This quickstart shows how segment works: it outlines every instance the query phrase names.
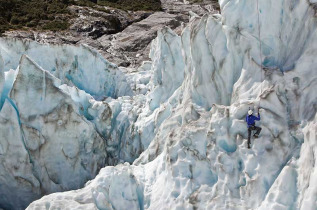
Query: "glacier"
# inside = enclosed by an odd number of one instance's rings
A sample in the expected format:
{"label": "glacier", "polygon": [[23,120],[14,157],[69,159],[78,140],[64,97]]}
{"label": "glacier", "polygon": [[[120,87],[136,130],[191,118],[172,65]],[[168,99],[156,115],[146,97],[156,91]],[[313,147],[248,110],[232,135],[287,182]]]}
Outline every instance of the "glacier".
{"label": "glacier", "polygon": [[36,63],[44,69],[48,71],[56,77],[60,79],[63,84],[74,85],[80,89],[83,90],[96,98],[102,99],[105,97],[111,97],[115,98],[119,96],[134,95],[130,87],[127,83],[126,78],[116,65],[105,60],[96,50],[92,49],[85,45],[76,46],[68,45],[57,45],[41,44],[29,41],[16,39],[2,38],[0,41],[2,57],[4,61],[4,67],[5,71],[9,69],[16,69],[19,64],[20,58],[23,54],[28,55]]}
{"label": "glacier", "polygon": [[[317,53],[316,6],[315,0],[220,0],[221,14],[199,17],[193,14],[190,23],[183,28],[182,34],[178,35],[168,28],[163,28],[151,45],[150,60],[137,69],[122,68],[105,60],[97,53],[86,46],[54,45],[43,45],[33,42],[0,38],[0,88],[1,92],[0,133],[0,208],[22,209],[32,202],[26,209],[233,209],[315,209],[317,205],[317,145],[316,141],[317,121],[316,109],[317,95],[315,91],[317,87],[316,60]],[[244,119],[249,108],[260,111],[262,131],[258,140],[253,138],[251,150],[246,148],[247,128]]]}

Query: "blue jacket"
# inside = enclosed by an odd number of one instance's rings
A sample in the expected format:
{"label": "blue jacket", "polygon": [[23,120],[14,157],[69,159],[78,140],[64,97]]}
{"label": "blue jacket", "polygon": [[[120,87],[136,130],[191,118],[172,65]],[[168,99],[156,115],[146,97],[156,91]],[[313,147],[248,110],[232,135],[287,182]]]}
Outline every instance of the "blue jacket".
{"label": "blue jacket", "polygon": [[258,114],[258,117],[251,115],[247,115],[246,117],[246,121],[248,125],[248,129],[250,126],[254,126],[255,124],[255,120],[260,121],[260,114]]}

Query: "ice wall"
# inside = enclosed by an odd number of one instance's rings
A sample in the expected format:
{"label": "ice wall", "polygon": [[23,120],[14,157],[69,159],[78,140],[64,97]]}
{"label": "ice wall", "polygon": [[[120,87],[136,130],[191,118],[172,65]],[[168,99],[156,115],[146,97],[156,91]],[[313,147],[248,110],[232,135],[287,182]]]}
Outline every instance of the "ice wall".
{"label": "ice wall", "polygon": [[[83,116],[69,94],[65,93],[59,88],[61,81],[48,72],[42,69],[24,54],[20,61],[12,88],[5,100],[1,111],[0,148],[0,207],[6,209],[23,209],[32,201],[46,194],[66,190],[77,189],[82,186],[89,180],[95,177],[101,168],[111,161],[105,150],[105,142],[95,129],[93,124]],[[8,84],[10,79],[6,77]]]}
{"label": "ice wall", "polygon": [[[94,180],[90,181],[80,190],[48,195],[29,205],[28,209],[54,208],[115,209],[304,209],[314,209],[317,204],[315,175],[316,171],[316,113],[317,89],[316,60],[317,52],[315,2],[311,1],[283,0],[259,0],[259,24],[257,17],[257,0],[220,0],[221,15],[198,17],[194,15],[179,37],[167,28],[158,33],[158,37],[152,44],[151,63],[145,63],[140,72],[127,75],[127,81],[135,81],[135,96],[129,95],[98,102],[83,93],[78,95],[69,94],[76,107],[88,107],[87,112],[75,112],[84,116],[88,113],[93,118],[88,121],[95,125],[95,129],[105,137],[107,144],[106,151],[111,160],[133,162],[103,168]],[[259,139],[252,139],[252,149],[246,149],[247,128],[244,120],[249,107],[256,110],[260,107],[262,133]],[[109,129],[101,125],[104,121],[99,119],[99,110],[107,110],[111,113]],[[63,85],[60,89],[68,94],[76,90]],[[88,100],[90,106],[85,105]]]}
{"label": "ice wall", "polygon": [[139,69],[135,80],[136,86],[142,85],[144,90],[146,90],[145,95],[141,94],[133,97],[124,97],[113,100],[107,100],[112,111],[111,145],[117,147],[116,151],[119,149],[118,157],[120,161],[126,161],[132,163],[149,145],[158,129],[163,121],[171,115],[171,107],[176,105],[177,102],[169,99],[182,84],[184,77],[184,63],[182,55],[181,40],[172,30],[165,28],[158,32],[158,37],[152,42],[152,46],[150,54],[152,61],[144,63]]}
{"label": "ice wall", "polygon": [[0,49],[4,62],[4,70],[16,69],[18,67],[20,57],[24,54],[28,55],[31,58],[40,66],[61,80],[62,83],[71,86],[75,86],[80,89],[99,99],[110,97],[116,98],[125,95],[133,95],[130,85],[126,82],[126,77],[117,66],[105,60],[100,54],[86,46],[82,45],[78,46],[66,45],[58,45],[40,44],[35,42],[16,39],[12,39],[0,38]]}
{"label": "ice wall", "polygon": [[[183,62],[177,62],[173,59],[181,58],[181,45],[180,38],[167,27],[158,38],[151,52],[158,54],[162,50],[176,58],[166,58],[162,52],[159,56],[153,56],[153,61],[144,63],[136,74],[128,69],[119,69],[114,65],[102,59],[100,55],[83,46],[77,47],[65,45],[60,46],[48,45],[42,45],[32,42],[9,39],[0,39],[0,48],[4,55],[4,73],[2,79],[5,86],[1,94],[0,110],[5,118],[8,111],[7,106],[13,108],[19,125],[19,129],[14,129],[15,136],[6,136],[5,129],[0,131],[3,136],[0,140],[1,147],[5,153],[4,158],[14,156],[13,150],[4,151],[9,142],[19,141],[26,155],[26,165],[32,169],[20,171],[21,176],[30,176],[39,179],[39,183],[33,188],[34,194],[28,185],[21,186],[21,194],[17,193],[16,182],[7,183],[1,192],[3,196],[9,189],[12,193],[0,200],[0,207],[7,208],[23,208],[30,202],[46,194],[54,192],[80,188],[89,179],[93,178],[102,166],[111,165],[127,161],[131,163],[147,148],[154,136],[154,131],[168,115],[156,119],[161,109],[156,107],[168,99],[181,84],[183,80]],[[15,178],[16,174],[10,174],[10,166],[4,170],[3,177],[8,176]],[[31,194],[24,199],[18,200],[13,197],[14,193],[25,198],[25,192]],[[155,100],[155,109],[152,100],[146,98],[144,94],[149,92]],[[175,83],[166,82],[174,78]],[[73,75],[71,80],[67,75]],[[160,63],[159,67],[154,63]],[[3,184],[7,179],[3,178]]]}

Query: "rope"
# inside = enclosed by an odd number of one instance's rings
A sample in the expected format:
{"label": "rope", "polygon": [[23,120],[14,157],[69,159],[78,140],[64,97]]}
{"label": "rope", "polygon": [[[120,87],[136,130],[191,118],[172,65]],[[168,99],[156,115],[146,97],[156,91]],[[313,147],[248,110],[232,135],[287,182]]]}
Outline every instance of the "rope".
{"label": "rope", "polygon": [[[259,0],[257,0],[256,3],[257,11],[257,15],[258,29],[259,43],[259,47],[260,63],[261,73],[260,71],[261,77],[261,86],[260,97],[262,93],[263,92],[262,87],[262,80],[263,82],[262,73],[262,68],[263,70],[262,61],[262,43],[261,39],[260,22],[260,17],[259,4]],[[258,109],[259,109],[261,101],[261,96],[259,100],[259,105]]]}

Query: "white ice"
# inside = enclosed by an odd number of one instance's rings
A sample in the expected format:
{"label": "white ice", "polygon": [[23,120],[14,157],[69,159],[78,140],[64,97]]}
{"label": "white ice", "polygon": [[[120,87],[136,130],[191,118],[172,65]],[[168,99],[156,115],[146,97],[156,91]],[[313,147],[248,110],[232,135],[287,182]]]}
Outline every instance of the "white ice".
{"label": "white ice", "polygon": [[101,99],[105,97],[111,97],[115,98],[119,96],[134,94],[126,80],[126,77],[117,66],[107,61],[96,51],[84,45],[77,46],[67,45],[58,45],[40,44],[35,42],[18,40],[19,39],[9,40],[5,38],[0,38],[0,49],[4,62],[4,71],[7,71],[11,69],[16,69],[19,64],[19,60],[22,55],[25,54],[31,58],[40,66],[51,73],[62,81],[63,84],[73,85],[97,98]]}
{"label": "white ice", "polygon": [[[29,56],[39,64],[37,72],[47,75],[54,84],[50,86],[37,74],[42,81],[32,85],[18,80],[22,68],[30,69],[30,65],[20,66],[9,97],[17,106],[13,110],[7,102],[1,112],[7,126],[15,125],[17,132],[5,133],[7,139],[17,139],[22,131],[28,130],[27,126],[50,132],[54,123],[47,124],[45,120],[58,105],[58,100],[67,100],[76,119],[68,119],[70,131],[76,121],[87,124],[87,132],[99,136],[105,141],[106,164],[115,166],[104,167],[95,178],[79,190],[52,194],[30,204],[28,209],[60,208],[65,209],[303,209],[315,209],[317,205],[316,160],[317,155],[316,138],[317,66],[316,5],[314,1],[280,0],[259,0],[260,24],[257,18],[257,0],[220,0],[221,15],[199,17],[194,15],[180,36],[166,28],[162,29],[152,44],[151,62],[146,62],[137,70],[119,68],[122,75],[113,79],[123,85],[108,86],[104,89],[93,87],[85,81],[95,81],[95,75],[88,74],[90,58],[81,58],[89,64],[83,70],[86,79],[72,84],[62,76],[48,73],[55,64],[47,65],[48,61],[41,63],[37,49],[54,49],[60,53],[61,46],[44,46],[36,44]],[[252,139],[252,149],[246,149],[247,127],[244,119],[249,108],[260,109],[262,130],[259,139]],[[64,142],[59,135],[65,131],[59,130],[45,136],[53,146],[54,152]],[[18,67],[10,65],[12,59],[2,52],[6,69]],[[75,154],[71,145],[78,140],[75,134],[67,148],[67,155]],[[104,94],[103,90],[115,86],[121,94]],[[45,159],[60,159],[59,153],[53,154],[49,148]],[[11,140],[20,148],[19,152],[28,157],[21,141]],[[53,94],[49,104],[42,106],[40,100]],[[31,71],[26,70],[23,78],[29,81],[33,75]],[[56,173],[63,183],[69,181],[63,173]],[[99,69],[97,74],[102,80],[97,84],[104,84],[103,73]],[[10,46],[11,40],[4,40],[0,46]],[[27,175],[34,174],[29,167],[22,174]],[[93,138],[88,136],[84,142],[93,139],[99,143],[99,137]],[[40,160],[36,154],[29,154],[35,161]],[[18,119],[14,118],[16,110],[20,111]],[[17,49],[9,54],[19,56]],[[30,188],[22,187],[21,195]],[[0,204],[13,202],[9,198]],[[37,139],[29,134],[26,139]],[[19,128],[19,118],[24,127]],[[66,165],[72,161],[63,159]],[[5,141],[0,139],[2,149]],[[54,117],[57,121],[62,115]],[[103,154],[101,149],[96,155]]]}
{"label": "white ice", "polygon": [[[29,58],[23,54],[16,73],[12,70],[6,73],[4,104],[0,113],[1,122],[0,133],[0,205],[3,209],[23,209],[29,203],[45,194],[66,190],[77,189],[96,176],[101,167],[105,166],[108,158],[105,149],[105,142],[95,129],[92,123],[82,116],[70,95],[66,94],[59,88],[61,81],[46,71],[42,69]],[[9,88],[9,95],[5,94]]]}

